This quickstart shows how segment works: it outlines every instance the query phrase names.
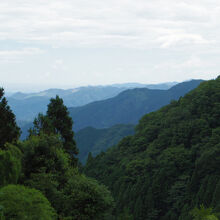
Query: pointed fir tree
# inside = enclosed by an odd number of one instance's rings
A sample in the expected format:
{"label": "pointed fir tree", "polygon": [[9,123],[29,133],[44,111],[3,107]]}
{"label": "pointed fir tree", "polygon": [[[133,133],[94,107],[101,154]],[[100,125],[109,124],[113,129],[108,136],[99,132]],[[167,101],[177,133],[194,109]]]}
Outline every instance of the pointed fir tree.
{"label": "pointed fir tree", "polygon": [[0,148],[3,148],[4,146],[7,142],[11,143],[15,141],[19,138],[20,134],[20,130],[17,125],[16,122],[15,116],[11,110],[9,106],[5,97],[4,96],[4,92],[3,88],[0,88]]}

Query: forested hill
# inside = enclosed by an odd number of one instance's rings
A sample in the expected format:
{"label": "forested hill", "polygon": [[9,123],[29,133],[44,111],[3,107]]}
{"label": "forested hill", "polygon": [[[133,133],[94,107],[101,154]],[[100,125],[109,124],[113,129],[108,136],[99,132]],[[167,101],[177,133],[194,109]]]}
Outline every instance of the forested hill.
{"label": "forested hill", "polygon": [[81,107],[69,108],[70,114],[74,121],[74,130],[77,131],[81,129],[89,126],[97,128],[103,128],[110,127],[117,124],[137,124],[138,120],[145,114],[156,110],[165,105],[170,103],[171,100],[176,99],[184,95],[191,90],[195,88],[200,84],[202,80],[191,80],[193,81],[184,82],[176,85],[168,90],[153,90],[145,88],[139,88],[127,90],[112,98],[106,100],[94,102],[87,105]]}
{"label": "forested hill", "polygon": [[79,150],[79,153],[78,158],[84,165],[86,161],[89,153],[90,151],[93,156],[94,156],[103,151],[105,151],[110,147],[118,143],[123,137],[134,134],[134,125],[116,125],[114,126],[109,128],[101,129],[97,129],[92,127],[88,127],[81,130],[76,133],[75,136],[76,143]]}
{"label": "forested hill", "polygon": [[191,220],[190,212],[193,208],[202,204],[206,207],[212,207],[214,213],[220,213],[220,101],[220,76],[217,79],[201,83],[199,87],[189,93],[177,101],[173,101],[168,105],[155,112],[146,115],[142,118],[137,126],[135,135],[126,137],[115,147],[109,149],[106,153],[102,153],[94,158],[90,157],[85,168],[85,173],[109,187],[116,202],[116,216],[120,217],[120,213],[124,213],[132,219],[139,220]]}

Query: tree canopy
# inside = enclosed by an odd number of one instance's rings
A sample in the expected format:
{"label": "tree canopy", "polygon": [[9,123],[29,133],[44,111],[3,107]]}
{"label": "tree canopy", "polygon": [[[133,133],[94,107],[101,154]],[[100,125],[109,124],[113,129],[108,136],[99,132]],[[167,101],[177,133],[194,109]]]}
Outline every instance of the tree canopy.
{"label": "tree canopy", "polygon": [[220,77],[214,80],[203,82],[199,87],[177,101],[173,101],[168,105],[155,112],[146,115],[142,118],[137,126],[135,135],[126,137],[120,141],[118,145],[88,161],[85,167],[85,174],[96,179],[110,188],[116,203],[116,217],[120,216],[125,209],[129,210],[135,219],[140,220],[144,219],[153,220],[191,220],[190,210],[202,204],[207,207],[212,207],[214,212],[219,213],[220,209],[220,122]]}
{"label": "tree canopy", "polygon": [[52,220],[56,219],[56,212],[51,206],[49,202],[41,192],[37,190],[18,185],[8,185],[0,189],[0,206],[2,207],[2,211],[3,215],[6,220],[22,220],[26,219],[37,220]]}
{"label": "tree canopy", "polygon": [[[29,137],[24,141],[17,141],[16,132],[9,133],[11,138],[6,139],[0,149],[0,220],[10,220],[16,219],[49,220],[61,219],[70,220],[104,219],[111,214],[114,202],[111,195],[107,188],[103,185],[98,184],[98,182],[79,173],[75,156],[77,152],[72,129],[72,120],[68,115],[67,109],[63,104],[62,100],[58,97],[51,99],[51,103],[48,106],[48,110],[46,115],[40,114],[34,122],[34,127],[30,132]],[[13,114],[8,106],[5,97],[2,102],[3,103],[5,115],[11,115],[13,119],[11,125],[11,131],[16,131],[16,126]],[[0,131],[6,132],[3,129],[7,129],[8,117],[1,117]],[[19,185],[10,185],[12,184],[21,184]]]}

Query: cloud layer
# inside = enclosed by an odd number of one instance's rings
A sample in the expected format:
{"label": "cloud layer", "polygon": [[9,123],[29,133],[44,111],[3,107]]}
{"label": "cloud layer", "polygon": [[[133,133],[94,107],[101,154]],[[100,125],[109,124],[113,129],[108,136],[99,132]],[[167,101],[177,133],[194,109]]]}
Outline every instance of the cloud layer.
{"label": "cloud layer", "polygon": [[168,0],[157,0],[153,1],[139,0],[114,0],[110,1],[104,0],[95,0],[91,1],[79,0],[50,0],[46,1],[42,0],[29,1],[25,0],[10,0],[0,3],[0,40],[8,39],[25,42],[30,41],[41,43],[52,44],[56,46],[64,45],[69,46],[93,46],[97,47],[104,46],[116,46],[137,48],[160,47],[165,48],[179,46],[201,44],[216,44],[220,42],[217,34],[220,23],[219,15],[220,13],[220,2],[217,0],[186,0],[182,1]]}
{"label": "cloud layer", "polygon": [[[114,51],[127,49],[132,50],[155,51],[159,56],[153,56],[152,65],[151,67],[141,64],[145,71],[153,73],[157,70],[159,75],[163,68],[170,72],[176,71],[177,67],[182,67],[182,70],[203,71],[200,67],[204,65],[204,72],[210,67],[210,71],[217,71],[219,67],[212,58],[219,55],[220,41],[220,0],[184,0],[180,1],[172,0],[156,0],[152,1],[140,0],[95,0],[91,1],[85,0],[37,0],[33,1],[25,0],[9,0],[0,2],[0,62],[18,62],[25,61],[28,56],[38,56],[43,53],[51,53],[51,50],[59,49],[80,48],[94,49],[98,50],[104,48],[114,49]],[[66,55],[57,56],[50,54],[51,58],[49,65],[52,70],[44,71],[58,71],[63,63],[57,62],[61,60],[66,59]],[[159,55],[165,51],[168,57],[172,54],[180,56],[176,61],[174,57],[170,60],[161,60]],[[120,69],[120,74],[125,66],[119,66],[115,63],[111,63],[116,69]],[[6,41],[14,45],[16,48],[8,48],[4,46]],[[138,62],[134,59],[134,65],[138,66]],[[81,67],[76,67],[77,72]],[[69,72],[73,66],[70,65]],[[101,71],[105,71],[103,66]]]}

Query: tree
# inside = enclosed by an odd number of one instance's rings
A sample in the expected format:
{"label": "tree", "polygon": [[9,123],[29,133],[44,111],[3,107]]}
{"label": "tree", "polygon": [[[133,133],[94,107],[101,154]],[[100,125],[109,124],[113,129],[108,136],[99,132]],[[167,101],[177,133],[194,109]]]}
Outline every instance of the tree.
{"label": "tree", "polygon": [[113,199],[110,193],[104,185],[99,185],[98,182],[90,178],[88,178],[83,175],[78,174],[70,178],[64,189],[64,195],[65,193],[63,204],[63,213],[67,216],[72,217],[72,219],[82,220],[91,219],[102,220],[111,213],[113,206]]}
{"label": "tree", "polygon": [[63,148],[63,144],[58,135],[49,135],[41,133],[35,137],[35,134],[21,144],[21,149],[23,153],[24,166],[23,167],[24,174],[22,182],[25,185],[41,191],[45,195],[57,212],[61,219],[68,217],[71,219],[104,219],[99,216],[102,216],[110,210],[113,204],[112,198],[109,191],[102,185],[100,186],[97,182],[79,174],[78,169],[71,166],[70,156]]}
{"label": "tree", "polygon": [[0,148],[3,148],[5,144],[5,143],[10,142],[10,143],[15,141],[19,138],[20,134],[20,130],[17,125],[16,123],[15,116],[8,105],[6,98],[4,96],[4,92],[3,88],[0,88]]}
{"label": "tree", "polygon": [[54,125],[55,131],[56,133],[61,135],[62,138],[64,143],[64,148],[69,152],[73,154],[77,154],[78,152],[76,148],[76,144],[73,138],[74,136],[73,128],[73,123],[72,119],[69,115],[69,113],[66,106],[63,104],[63,100],[58,96],[57,95],[55,99],[52,98],[48,106],[47,115],[50,120],[51,120],[53,127]]}
{"label": "tree", "polygon": [[60,137],[63,143],[63,147],[67,153],[68,152],[71,156],[72,162],[75,166],[77,164],[77,160],[74,156],[78,154],[78,152],[74,138],[73,126],[73,122],[71,116],[70,118],[69,113],[67,107],[63,104],[63,100],[57,96],[55,97],[57,98],[52,98],[50,101],[46,115],[40,114],[38,116],[34,121],[34,128],[30,130],[30,135],[38,135],[42,132],[49,135],[60,135]]}
{"label": "tree", "polygon": [[56,219],[56,215],[55,211],[51,206],[49,202],[41,192],[37,190],[18,185],[9,185],[0,189],[0,207],[2,207],[2,209],[0,213],[3,212],[3,216],[7,219],[26,220],[24,219],[39,220],[54,220]]}
{"label": "tree", "polygon": [[23,154],[23,164],[24,178],[29,181],[33,175],[45,173],[46,174],[52,174],[54,179],[56,179],[60,184],[66,182],[70,176],[69,171],[71,170],[70,161],[70,156],[64,151],[62,142],[57,135],[49,135],[42,133],[37,136],[32,136],[21,144],[21,149],[24,153]]}
{"label": "tree", "polygon": [[19,149],[16,147],[10,144],[8,144],[4,147],[7,149],[3,150],[0,149],[0,186],[4,186],[8,184],[16,184],[20,175],[21,171],[21,159],[22,155]]}

